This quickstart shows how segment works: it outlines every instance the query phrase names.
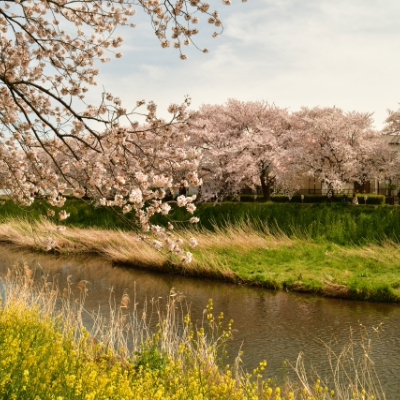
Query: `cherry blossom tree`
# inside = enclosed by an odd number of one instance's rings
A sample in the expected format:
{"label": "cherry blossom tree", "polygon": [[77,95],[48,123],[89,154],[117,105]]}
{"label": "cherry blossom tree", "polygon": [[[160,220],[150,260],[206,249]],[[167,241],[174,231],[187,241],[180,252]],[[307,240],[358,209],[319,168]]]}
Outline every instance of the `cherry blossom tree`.
{"label": "cherry blossom tree", "polygon": [[[172,104],[169,108],[170,120],[157,118],[155,103],[140,101],[129,109],[123,106],[120,99],[111,93],[104,93],[97,105],[87,104],[84,98],[90,87],[96,84],[97,63],[109,61],[109,56],[122,57],[118,51],[123,39],[114,33],[119,26],[128,26],[137,6],[141,8],[150,16],[151,24],[163,48],[170,47],[170,40],[182,59],[186,58],[181,49],[190,43],[198,32],[196,26],[202,13],[207,16],[208,22],[218,28],[214,36],[222,32],[222,23],[217,12],[211,12],[209,4],[196,0],[178,0],[174,2],[162,2],[158,0],[84,0],[0,1],[0,185],[22,204],[29,204],[34,200],[32,193],[39,191],[46,193],[49,203],[62,207],[65,200],[63,195],[68,187],[78,197],[88,195],[102,203],[121,207],[126,211],[134,207],[145,230],[150,230],[149,217],[156,212],[166,213],[169,208],[161,203],[165,190],[173,185],[174,174],[184,167],[189,183],[195,186],[200,183],[196,171],[198,162],[197,155],[182,145],[186,142],[189,98],[180,105]],[[180,205],[187,205],[194,201],[190,199],[180,201]]]}
{"label": "cherry blossom tree", "polygon": [[203,147],[203,158],[201,164],[201,171],[203,180],[212,181],[219,188],[219,192],[225,195],[236,192],[245,187],[252,188],[261,187],[265,199],[269,199],[271,191],[277,179],[288,184],[292,179],[295,168],[288,169],[286,164],[281,158],[283,150],[291,146],[292,138],[290,116],[288,111],[262,101],[258,102],[242,102],[231,98],[225,105],[203,105],[196,116],[196,121],[192,130],[192,137]]}
{"label": "cherry blossom tree", "polygon": [[383,134],[398,135],[400,134],[400,108],[397,110],[388,110],[388,116],[385,121],[385,127],[384,127],[382,132]]}
{"label": "cherry blossom tree", "polygon": [[201,151],[201,162],[199,170],[199,174],[204,182],[207,182],[208,192],[202,191],[203,199],[207,199],[212,196],[233,191],[232,185],[237,185],[237,181],[231,178],[229,167],[232,161],[232,155],[230,152],[235,143],[235,139],[226,134],[228,123],[227,117],[224,111],[224,106],[218,105],[203,105],[200,109],[192,118],[190,124],[190,140],[188,145]]}
{"label": "cherry blossom tree", "polygon": [[355,181],[362,185],[372,180],[384,181],[386,178],[395,178],[395,170],[400,171],[398,167],[400,160],[398,152],[393,150],[388,143],[384,141],[380,132],[373,131],[363,139],[363,146],[359,147],[357,154],[357,159],[358,165],[356,171],[356,177]]}
{"label": "cherry blossom tree", "polygon": [[388,110],[388,115],[384,127],[381,132],[385,140],[382,140],[379,146],[377,146],[377,151],[380,155],[381,161],[376,169],[379,170],[379,178],[377,179],[391,181],[400,179],[400,153],[398,148],[400,144],[400,109],[396,110],[397,111]]}
{"label": "cherry blossom tree", "polygon": [[317,108],[304,108],[293,114],[295,146],[292,147],[290,158],[305,170],[307,174],[311,175],[326,185],[328,194],[342,189],[345,183],[358,182],[362,183],[373,177],[372,166],[373,154],[375,150],[377,133],[372,129],[372,121],[371,114],[355,112],[346,113],[337,108]]}
{"label": "cherry blossom tree", "polygon": [[225,105],[203,105],[196,115],[191,130],[191,145],[197,145],[203,149],[200,173],[204,181],[214,183],[215,189],[222,196],[236,192],[245,187],[262,187],[265,200],[269,198],[272,186],[279,192],[289,195],[299,189],[304,177],[311,176],[324,184],[328,193],[332,194],[343,189],[347,183],[356,183],[363,184],[370,180],[391,177],[399,164],[397,154],[388,151],[388,146],[382,143],[382,134],[373,129],[371,114],[355,112],[346,113],[337,108],[303,108],[297,112],[290,112],[265,102],[243,102],[236,100],[229,100]]}

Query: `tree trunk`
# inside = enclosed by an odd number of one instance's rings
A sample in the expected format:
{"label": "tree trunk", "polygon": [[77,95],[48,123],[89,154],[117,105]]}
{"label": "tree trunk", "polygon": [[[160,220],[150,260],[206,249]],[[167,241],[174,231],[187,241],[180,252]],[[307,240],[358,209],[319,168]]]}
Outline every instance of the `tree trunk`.
{"label": "tree trunk", "polygon": [[264,171],[263,173],[260,177],[262,191],[264,200],[267,201],[271,200],[270,199],[270,182],[265,175]]}

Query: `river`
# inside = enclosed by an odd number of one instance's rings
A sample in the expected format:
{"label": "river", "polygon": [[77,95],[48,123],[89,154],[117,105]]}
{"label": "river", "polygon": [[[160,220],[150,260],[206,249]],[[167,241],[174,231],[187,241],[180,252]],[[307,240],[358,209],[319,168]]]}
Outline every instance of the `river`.
{"label": "river", "polygon": [[[235,332],[234,339],[229,348],[229,352],[233,358],[241,347],[244,368],[251,369],[264,359],[268,361],[267,376],[281,379],[291,368],[282,366],[285,360],[295,364],[298,353],[304,352],[308,370],[314,368],[324,378],[330,375],[330,371],[325,344],[330,342],[336,349],[347,344],[351,328],[356,338],[366,327],[369,331],[373,349],[372,357],[376,370],[388,399],[397,398],[400,391],[400,309],[398,305],[339,300],[282,292],[274,292],[259,288],[240,286],[208,280],[194,279],[173,275],[113,267],[110,262],[97,258],[56,257],[45,255],[12,252],[6,247],[0,247],[0,274],[4,275],[14,262],[25,262],[39,274],[48,274],[48,280],[56,279],[61,284],[71,275],[72,281],[76,283],[83,279],[87,280],[89,289],[85,308],[101,308],[107,313],[111,287],[117,299],[126,291],[133,296],[136,287],[136,297],[139,304],[151,299],[168,298],[171,288],[184,294],[187,302],[190,306],[193,321],[200,320],[208,300],[213,299],[214,309],[217,313],[224,311],[226,321],[233,319]],[[383,327],[378,336],[373,330],[381,323]]]}

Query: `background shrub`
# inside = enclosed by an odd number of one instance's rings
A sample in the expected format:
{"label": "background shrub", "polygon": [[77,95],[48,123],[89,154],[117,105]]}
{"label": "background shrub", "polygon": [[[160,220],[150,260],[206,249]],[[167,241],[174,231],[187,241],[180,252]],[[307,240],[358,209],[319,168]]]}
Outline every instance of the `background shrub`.
{"label": "background shrub", "polygon": [[[340,194],[329,198],[325,195],[304,194],[303,204],[316,203],[344,202],[344,196]],[[241,203],[265,203],[266,201],[262,195],[241,195],[236,197],[234,196],[227,196],[225,201],[235,202],[239,202],[239,198]],[[271,201],[275,203],[302,203],[301,196],[300,194],[293,195],[291,199],[286,195],[282,195],[278,194],[271,197]],[[385,204],[385,196],[381,195],[367,194],[368,198],[367,200],[367,204],[374,205],[380,205]],[[364,194],[357,194],[360,204],[364,204]],[[351,197],[349,197],[349,201],[351,201]]]}

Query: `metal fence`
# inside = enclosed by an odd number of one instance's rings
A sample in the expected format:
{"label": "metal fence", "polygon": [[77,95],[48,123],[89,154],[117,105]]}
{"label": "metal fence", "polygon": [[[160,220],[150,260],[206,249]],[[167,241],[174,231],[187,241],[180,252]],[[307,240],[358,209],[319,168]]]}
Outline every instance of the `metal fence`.
{"label": "metal fence", "polygon": [[[381,188],[378,190],[371,190],[367,192],[362,191],[352,188],[348,189],[342,189],[339,193],[335,193],[336,196],[341,196],[346,195],[351,198],[355,194],[365,194],[367,195],[372,194],[377,195],[381,195],[385,196],[386,200],[386,204],[392,205],[400,203],[400,199],[398,195],[398,189],[390,191],[390,190],[385,188]],[[295,194],[304,195],[327,195],[327,189],[308,188],[306,189],[301,189],[295,192]],[[241,194],[257,194],[258,196],[262,196],[262,192],[261,187],[257,187],[255,191],[251,189],[245,189],[241,191]]]}
{"label": "metal fence", "polygon": [[[367,191],[359,191],[355,189],[351,188],[352,189],[342,189],[338,194],[338,195],[342,195],[344,194],[348,195],[359,194],[368,194],[383,195],[387,197],[398,197],[398,193],[396,189],[391,191],[387,189],[373,190]],[[305,194],[316,195],[326,195],[328,190],[324,189],[319,189],[310,188],[306,189],[301,189],[295,192],[298,194],[302,194],[307,195]]]}

